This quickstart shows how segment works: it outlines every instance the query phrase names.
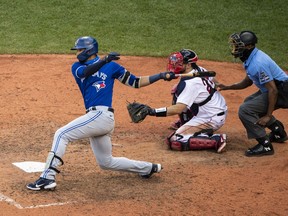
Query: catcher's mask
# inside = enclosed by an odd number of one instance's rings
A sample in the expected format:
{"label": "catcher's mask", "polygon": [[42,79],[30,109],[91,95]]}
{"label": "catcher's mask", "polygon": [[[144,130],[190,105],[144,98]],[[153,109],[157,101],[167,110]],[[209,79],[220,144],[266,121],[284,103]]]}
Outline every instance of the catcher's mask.
{"label": "catcher's mask", "polygon": [[231,53],[235,58],[240,57],[240,59],[243,55],[243,54],[247,48],[246,46],[250,45],[255,46],[255,45],[257,42],[257,37],[253,32],[249,31],[243,31],[239,33],[233,33],[229,38],[230,50],[231,48]]}
{"label": "catcher's mask", "polygon": [[94,38],[90,36],[83,36],[85,37],[81,37],[76,40],[74,47],[71,48],[71,50],[77,50],[84,49],[81,53],[77,55],[77,57],[80,62],[84,62],[91,56],[97,53],[98,53],[98,44],[95,38]]}
{"label": "catcher's mask", "polygon": [[174,74],[178,74],[181,73],[185,71],[185,64],[189,64],[196,63],[198,59],[198,58],[197,54],[193,51],[188,49],[183,49],[178,52],[175,52],[171,53],[168,59],[168,61],[167,70],[176,73]]}

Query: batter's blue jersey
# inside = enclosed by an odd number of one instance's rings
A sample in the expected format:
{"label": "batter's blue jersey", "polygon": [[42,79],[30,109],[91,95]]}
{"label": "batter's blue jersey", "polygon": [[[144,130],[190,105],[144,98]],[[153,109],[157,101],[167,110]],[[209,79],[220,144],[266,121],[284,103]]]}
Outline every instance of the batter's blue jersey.
{"label": "batter's blue jersey", "polygon": [[248,76],[253,82],[261,91],[261,92],[265,92],[269,91],[265,88],[265,83],[269,82],[273,80],[284,81],[288,80],[288,76],[267,54],[260,50],[256,48],[254,48],[254,49],[247,60],[243,64],[245,69]]}
{"label": "batter's blue jersey", "polygon": [[114,80],[117,79],[125,73],[126,69],[120,65],[114,62],[107,63],[103,66],[96,72],[89,77],[85,78],[84,71],[86,67],[99,61],[98,55],[97,57],[84,63],[76,62],[72,66],[72,73],[79,87],[82,94],[84,100],[85,108],[87,109],[92,106],[98,106],[102,105],[103,106],[112,107],[112,100],[113,94]]}

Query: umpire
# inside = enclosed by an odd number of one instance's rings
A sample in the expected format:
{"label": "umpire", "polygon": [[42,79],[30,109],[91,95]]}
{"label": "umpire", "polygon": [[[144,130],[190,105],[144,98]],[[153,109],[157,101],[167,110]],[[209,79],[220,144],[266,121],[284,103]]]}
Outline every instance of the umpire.
{"label": "umpire", "polygon": [[[285,142],[288,138],[282,123],[273,116],[273,111],[279,108],[288,108],[288,75],[264,52],[256,48],[257,36],[252,31],[241,31],[243,32],[233,34],[229,37],[229,41],[231,49],[231,54],[236,58],[240,58],[246,71],[246,75],[244,79],[237,83],[230,85],[219,84],[218,86],[219,90],[237,90],[244,89],[250,86],[254,83],[259,89],[257,92],[247,97],[241,105],[238,112],[239,117],[247,132],[248,139],[256,139],[258,143],[253,147],[248,149],[245,153],[246,157],[255,156],[272,155],[275,153],[271,142],[275,142],[280,143]],[[271,131],[267,136],[266,133],[265,127],[269,128]]]}

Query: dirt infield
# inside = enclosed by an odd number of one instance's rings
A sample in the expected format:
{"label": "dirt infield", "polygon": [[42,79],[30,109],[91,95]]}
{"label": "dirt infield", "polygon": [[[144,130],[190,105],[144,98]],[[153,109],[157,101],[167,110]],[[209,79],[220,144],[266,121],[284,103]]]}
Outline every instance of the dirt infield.
{"label": "dirt infield", "polygon": [[[177,152],[168,150],[163,140],[171,131],[167,128],[176,117],[159,118],[149,117],[139,124],[131,124],[126,107],[126,100],[131,101],[135,100],[148,104],[153,107],[162,107],[171,104],[170,88],[178,81],[165,82],[161,81],[142,89],[133,89],[115,82],[113,106],[115,110],[116,125],[112,142],[124,146],[112,148],[114,156],[123,156],[133,159],[145,160],[163,164],[164,170],[159,174],[155,174],[151,179],[143,180],[134,174],[101,170],[97,164],[87,139],[69,144],[64,159],[65,165],[61,167],[61,173],[57,177],[58,186],[55,191],[34,192],[26,190],[25,185],[38,178],[39,173],[27,173],[12,165],[13,162],[32,161],[44,162],[50,149],[54,132],[60,127],[84,113],[82,97],[69,69],[75,59],[75,55],[0,55],[1,80],[0,109],[1,120],[0,125],[0,216],[19,215],[127,215],[232,215],[288,215],[288,144],[274,144],[275,155],[257,158],[248,158],[244,156],[244,151],[255,144],[253,140],[247,140],[245,131],[237,115],[238,106],[246,96],[255,91],[255,86],[238,92],[228,91],[223,92],[227,102],[229,111],[227,122],[221,131],[227,133],[228,139],[227,150],[221,154],[210,151]],[[135,75],[148,75],[166,70],[166,62],[165,58],[131,57],[123,56],[119,62]],[[199,60],[199,65],[217,72],[216,78],[225,84],[241,80],[245,75],[240,64],[203,61]],[[280,118],[288,130],[287,110],[277,110],[274,115]]]}

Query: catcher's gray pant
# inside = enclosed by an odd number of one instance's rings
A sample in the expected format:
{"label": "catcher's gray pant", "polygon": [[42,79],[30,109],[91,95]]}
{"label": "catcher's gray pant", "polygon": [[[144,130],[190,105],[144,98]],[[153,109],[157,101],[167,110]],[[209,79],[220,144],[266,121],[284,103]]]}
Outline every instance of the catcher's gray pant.
{"label": "catcher's gray pant", "polygon": [[[49,179],[54,179],[56,174],[55,168],[61,164],[60,160],[57,157],[63,158],[67,145],[69,142],[85,138],[89,138],[92,149],[98,163],[101,168],[104,169],[133,172],[141,174],[149,174],[152,168],[152,163],[149,162],[132,160],[122,157],[112,157],[112,150],[111,135],[114,129],[114,113],[107,111],[107,107],[98,106],[96,111],[91,111],[84,115],[74,120],[63,127],[57,130],[54,136],[53,144],[51,149],[52,155],[48,156],[46,163],[46,169],[42,172],[41,177]],[[56,157],[52,156],[56,154]]]}
{"label": "catcher's gray pant", "polygon": [[[247,132],[248,139],[259,138],[266,136],[266,134],[265,127],[259,126],[261,125],[256,124],[257,120],[262,117],[267,113],[268,105],[268,93],[263,93],[260,91],[257,92],[249,96],[245,99],[243,104],[239,107],[238,115]],[[267,124],[267,126],[269,126],[276,121],[276,119],[273,115],[271,119]]]}

